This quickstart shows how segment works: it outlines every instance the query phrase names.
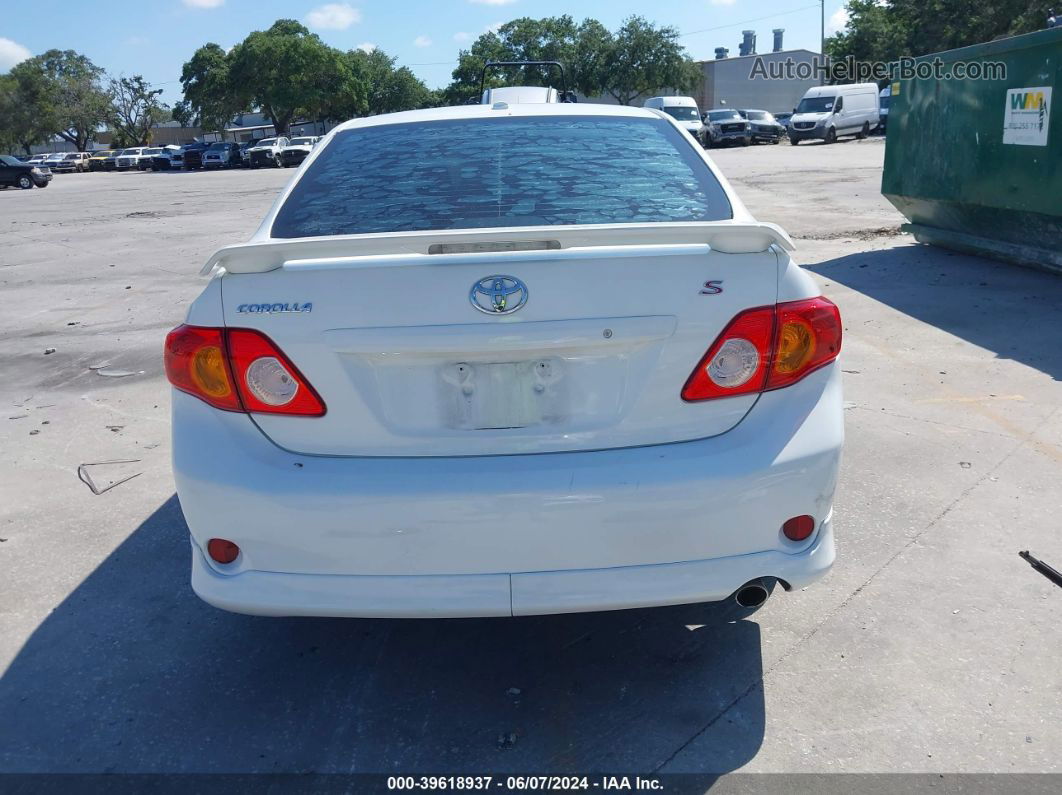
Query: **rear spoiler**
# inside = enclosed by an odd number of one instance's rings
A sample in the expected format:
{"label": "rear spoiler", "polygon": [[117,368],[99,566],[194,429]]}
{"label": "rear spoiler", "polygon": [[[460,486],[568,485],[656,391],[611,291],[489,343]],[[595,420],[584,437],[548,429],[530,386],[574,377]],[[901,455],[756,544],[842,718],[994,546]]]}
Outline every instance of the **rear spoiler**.
{"label": "rear spoiler", "polygon": [[713,250],[729,254],[759,253],[775,245],[787,251],[795,251],[795,246],[784,230],[773,223],[729,221],[709,222],[544,226],[514,228],[428,231],[301,238],[275,238],[227,246],[213,253],[199,273],[205,277],[218,268],[233,273],[261,273],[278,269],[291,262],[338,260],[395,255],[438,256],[432,251],[442,247],[459,248],[463,244],[497,252],[543,249],[560,249],[628,245],[706,244]]}

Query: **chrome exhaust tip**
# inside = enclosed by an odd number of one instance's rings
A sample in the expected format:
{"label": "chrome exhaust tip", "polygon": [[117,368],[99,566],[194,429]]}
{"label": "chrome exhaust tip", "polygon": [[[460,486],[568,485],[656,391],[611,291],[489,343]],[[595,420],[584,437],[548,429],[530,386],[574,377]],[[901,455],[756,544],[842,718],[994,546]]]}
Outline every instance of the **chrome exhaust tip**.
{"label": "chrome exhaust tip", "polygon": [[756,579],[749,582],[742,586],[735,592],[734,597],[735,602],[742,608],[755,608],[759,607],[766,601],[769,596],[769,592],[761,579]]}

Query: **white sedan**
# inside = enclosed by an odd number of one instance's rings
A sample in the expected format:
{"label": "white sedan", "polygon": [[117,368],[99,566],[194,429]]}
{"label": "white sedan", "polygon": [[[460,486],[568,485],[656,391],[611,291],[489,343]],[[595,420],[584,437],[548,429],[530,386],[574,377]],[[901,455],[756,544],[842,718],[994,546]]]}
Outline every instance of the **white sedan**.
{"label": "white sedan", "polygon": [[699,145],[672,119],[655,110],[590,104],[495,104],[378,115],[341,124],[316,147],[248,242],[222,248],[203,267],[213,278],[165,343],[166,370],[172,386],[173,463],[179,498],[191,533],[192,587],[205,601],[227,610],[264,615],[431,617],[532,615],[734,600],[749,612],[761,605],[775,585],[796,591],[823,576],[835,561],[832,508],[843,437],[839,312],[789,255],[793,245],[781,228],[755,220]]}

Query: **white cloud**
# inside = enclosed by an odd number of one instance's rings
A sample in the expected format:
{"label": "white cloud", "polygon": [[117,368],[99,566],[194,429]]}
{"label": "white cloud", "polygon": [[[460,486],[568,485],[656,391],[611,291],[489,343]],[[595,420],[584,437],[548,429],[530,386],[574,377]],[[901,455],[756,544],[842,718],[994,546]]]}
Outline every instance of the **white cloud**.
{"label": "white cloud", "polygon": [[469,3],[492,6],[499,6],[508,5],[516,2],[516,0],[469,0]]}
{"label": "white cloud", "polygon": [[22,61],[29,58],[33,55],[28,48],[12,40],[0,36],[0,72],[5,72]]}
{"label": "white cloud", "polygon": [[422,48],[431,46],[432,40],[428,36],[424,35],[420,35],[414,40],[413,44],[418,47]]}
{"label": "white cloud", "polygon": [[847,27],[849,20],[849,15],[846,7],[841,7],[832,15],[828,19],[825,32],[828,37],[843,30]]}
{"label": "white cloud", "polygon": [[377,47],[376,43],[370,42],[364,42],[357,45],[355,49],[360,50],[368,54],[373,52]]}
{"label": "white cloud", "polygon": [[348,3],[329,3],[313,9],[306,15],[306,22],[308,26],[315,29],[334,30],[344,30],[361,21],[362,17],[361,12]]}
{"label": "white cloud", "polygon": [[472,34],[465,32],[458,32],[453,35],[453,40],[456,42],[461,43],[470,41],[472,38]]}
{"label": "white cloud", "polygon": [[217,8],[224,4],[225,0],[183,0],[184,5],[191,8],[204,9]]}

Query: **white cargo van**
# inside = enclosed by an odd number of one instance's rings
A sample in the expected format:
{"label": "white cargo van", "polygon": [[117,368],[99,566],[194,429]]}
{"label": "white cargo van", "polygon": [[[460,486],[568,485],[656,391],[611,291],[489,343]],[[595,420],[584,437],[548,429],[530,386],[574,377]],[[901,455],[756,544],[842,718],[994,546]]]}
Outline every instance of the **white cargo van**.
{"label": "white cargo van", "polygon": [[697,137],[702,126],[701,116],[696,102],[692,97],[676,96],[660,96],[647,99],[642,107],[659,110],[675,118],[678,123],[693,135]]}
{"label": "white cargo van", "polygon": [[790,120],[789,135],[791,143],[796,144],[803,140],[819,139],[831,144],[839,135],[854,135],[858,138],[866,137],[879,123],[879,91],[876,83],[854,84],[812,87],[804,95]]}

